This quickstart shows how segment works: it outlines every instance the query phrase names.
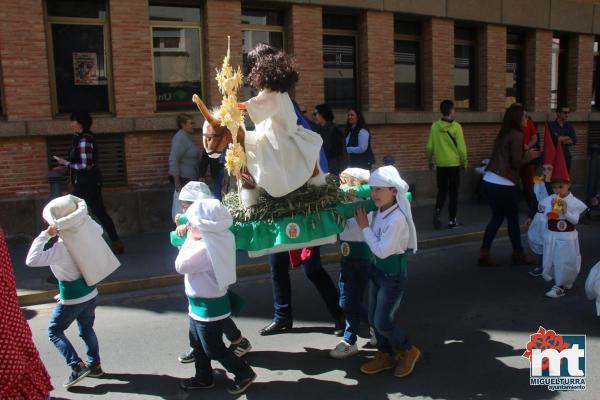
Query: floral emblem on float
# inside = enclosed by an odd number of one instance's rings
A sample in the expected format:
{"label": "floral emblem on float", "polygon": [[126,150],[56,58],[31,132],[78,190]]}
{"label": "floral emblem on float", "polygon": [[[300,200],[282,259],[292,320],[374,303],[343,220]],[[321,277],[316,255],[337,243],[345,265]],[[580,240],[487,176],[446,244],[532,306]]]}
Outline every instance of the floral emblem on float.
{"label": "floral emblem on float", "polygon": [[286,235],[291,239],[297,239],[300,234],[300,228],[298,224],[291,222],[286,227]]}
{"label": "floral emblem on float", "polygon": [[347,257],[350,253],[350,247],[348,243],[346,242],[342,242],[340,249],[342,256]]}

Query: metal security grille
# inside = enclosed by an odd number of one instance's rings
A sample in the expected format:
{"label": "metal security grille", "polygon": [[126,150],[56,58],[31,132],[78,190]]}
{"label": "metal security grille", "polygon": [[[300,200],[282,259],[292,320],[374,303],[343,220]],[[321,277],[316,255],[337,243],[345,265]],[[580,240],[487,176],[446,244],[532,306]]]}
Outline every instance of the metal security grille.
{"label": "metal security grille", "polygon": [[[115,187],[126,186],[127,182],[124,143],[124,138],[122,134],[101,134],[94,137],[99,149],[99,166],[101,170],[105,187]],[[68,159],[70,149],[71,147],[72,135],[66,136],[57,136],[47,137],[47,160],[49,169],[53,168],[56,164],[51,156],[56,156]]]}
{"label": "metal security grille", "polygon": [[593,122],[589,124],[588,141],[589,139],[589,149],[592,149],[592,146],[595,145],[599,146],[600,144],[600,122]]}

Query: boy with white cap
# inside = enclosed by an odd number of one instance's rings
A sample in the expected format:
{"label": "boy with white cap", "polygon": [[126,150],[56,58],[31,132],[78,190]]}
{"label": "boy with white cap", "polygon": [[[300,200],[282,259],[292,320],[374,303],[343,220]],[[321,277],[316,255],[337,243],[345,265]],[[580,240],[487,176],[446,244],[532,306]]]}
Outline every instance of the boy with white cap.
{"label": "boy with white cap", "polygon": [[[43,217],[50,226],[35,238],[26,257],[26,264],[31,267],[49,266],[59,283],[58,303],[53,311],[48,328],[49,339],[63,356],[71,369],[71,373],[63,383],[63,387],[70,387],[87,376],[99,377],[104,374],[100,362],[98,339],[93,328],[95,317],[96,300],[98,293],[95,284],[119,266],[119,262],[102,237],[102,228],[89,217],[85,200],[69,195],[56,198],[46,205],[43,211]],[[88,363],[83,362],[64,332],[76,320],[80,337],[84,340]]]}
{"label": "boy with white cap", "polygon": [[[188,220],[185,213],[189,207],[195,201],[214,198],[209,187],[205,183],[196,181],[190,181],[181,190],[179,196],[180,205],[183,213],[175,215],[175,222],[177,226],[176,231],[171,233],[172,244],[180,246],[179,242],[183,243],[187,234],[187,224]],[[229,317],[223,321],[223,332],[226,337],[231,343],[230,347],[237,356],[241,357],[247,354],[252,348],[248,339],[243,336],[240,330],[232,319]],[[195,349],[191,348],[177,357],[180,363],[192,363],[195,361],[194,350]]]}
{"label": "boy with white cap", "polygon": [[362,232],[366,242],[374,256],[374,261],[370,271],[369,312],[369,322],[376,332],[378,350],[373,360],[361,365],[361,372],[368,374],[375,374],[395,367],[394,376],[399,377],[408,376],[413,370],[415,364],[420,357],[420,350],[410,343],[407,337],[396,321],[397,313],[406,282],[407,274],[407,260],[406,253],[407,249],[417,250],[417,238],[410,205],[406,197],[409,186],[400,176],[394,166],[383,166],[370,175],[371,196],[378,210],[367,215],[364,209],[359,208],[356,213],[356,221]]}
{"label": "boy with white cap", "polygon": [[[368,282],[368,268],[371,262],[372,255],[368,245],[364,241],[362,231],[353,218],[348,220],[345,230],[340,235],[341,268],[339,280],[340,306],[344,312],[345,320],[345,327],[342,339],[335,348],[330,351],[330,357],[337,359],[342,359],[358,353],[357,336],[360,325],[361,306],[364,292]],[[354,202],[358,196],[360,191],[368,187],[370,173],[367,169],[355,168],[348,168],[340,174],[341,184],[340,188],[349,192]]]}
{"label": "boy with white cap", "polygon": [[227,287],[236,282],[235,239],[229,228],[233,221],[229,212],[217,199],[206,199],[194,202],[186,211],[190,232],[175,262],[175,267],[178,273],[185,274],[185,290],[189,304],[189,332],[191,344],[194,350],[196,373],[195,377],[181,381],[181,387],[185,389],[199,389],[214,387],[213,374],[211,359],[219,361],[228,371],[234,374],[235,379],[228,392],[236,395],[245,391],[257,377],[254,371],[228,347],[223,342],[223,322],[230,316],[232,307]]}

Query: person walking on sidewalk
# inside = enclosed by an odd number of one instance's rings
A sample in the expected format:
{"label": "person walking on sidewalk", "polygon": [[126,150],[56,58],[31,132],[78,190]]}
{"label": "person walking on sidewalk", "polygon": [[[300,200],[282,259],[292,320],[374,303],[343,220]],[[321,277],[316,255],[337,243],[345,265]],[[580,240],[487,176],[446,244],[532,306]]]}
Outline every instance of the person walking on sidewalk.
{"label": "person walking on sidewalk", "polygon": [[506,217],[508,224],[508,230],[513,250],[512,258],[513,264],[520,264],[531,265],[535,263],[534,259],[525,254],[521,241],[517,191],[516,185],[518,181],[520,167],[538,157],[541,153],[533,147],[524,152],[523,143],[523,134],[522,129],[528,123],[524,107],[516,103],[506,110],[501,128],[495,140],[492,157],[483,178],[483,189],[490,204],[492,215],[485,231],[478,261],[479,265],[486,267],[497,265],[491,258],[490,251],[492,243],[498,230]]}
{"label": "person walking on sidewalk", "polygon": [[447,196],[449,197],[448,216],[448,228],[452,229],[461,225],[456,219],[458,200],[458,194],[460,182],[460,166],[467,167],[467,150],[461,125],[454,120],[455,112],[454,103],[450,100],[443,100],[440,105],[440,111],[443,117],[432,124],[426,148],[429,168],[433,169],[435,160],[438,192],[433,217],[433,224],[435,229],[441,229],[440,215]]}
{"label": "person walking on sidewalk", "polygon": [[69,168],[72,182],[72,195],[84,199],[89,208],[97,218],[111,240],[111,248],[116,255],[124,253],[124,247],[118,235],[113,221],[105,207],[101,191],[103,183],[101,172],[98,165],[98,147],[95,141],[95,137],[91,130],[93,120],[87,111],[72,112],[70,117],[72,130],[74,134],[68,161],[58,157],[54,157],[61,166]]}

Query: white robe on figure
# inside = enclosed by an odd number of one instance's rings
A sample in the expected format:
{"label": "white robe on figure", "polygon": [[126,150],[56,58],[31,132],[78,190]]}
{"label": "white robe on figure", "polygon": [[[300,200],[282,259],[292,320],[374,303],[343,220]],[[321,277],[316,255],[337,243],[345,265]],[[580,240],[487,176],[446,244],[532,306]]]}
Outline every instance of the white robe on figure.
{"label": "white robe on figure", "polygon": [[72,195],[66,195],[53,200],[44,207],[43,218],[50,224],[54,224],[58,229],[58,234],[63,241],[69,253],[75,262],[88,286],[99,283],[119,267],[120,263],[106,243],[102,236],[102,230],[94,220],[89,216],[87,206],[84,200]]}
{"label": "white robe on figure", "polygon": [[548,221],[547,216],[543,209],[542,200],[551,195],[547,191],[546,186],[544,181],[533,184],[533,190],[538,203],[538,209],[532,220],[527,233],[528,242],[532,252],[538,255],[543,255],[543,250],[544,240],[547,230],[547,225]]}
{"label": "white robe on figure", "polygon": [[248,169],[258,186],[264,188],[272,197],[282,197],[304,185],[312,177],[322,144],[322,138],[316,133],[297,124],[298,118],[288,93],[284,93],[267,90],[262,90],[257,96],[252,98],[245,103],[248,114],[255,125],[255,130],[247,132],[245,138],[245,147]]}
{"label": "white robe on figure", "polygon": [[[571,289],[576,279],[581,267],[581,259],[577,229],[570,232],[557,232],[548,230],[544,240],[543,257],[543,277],[548,281],[554,280],[556,286],[561,286],[567,289]],[[587,209],[586,205],[571,194],[562,199],[567,204],[567,209],[565,214],[559,214],[559,219],[567,221],[575,225],[578,223],[580,215]],[[552,202],[557,196],[554,194],[545,198],[541,203],[546,214],[552,210]]]}

